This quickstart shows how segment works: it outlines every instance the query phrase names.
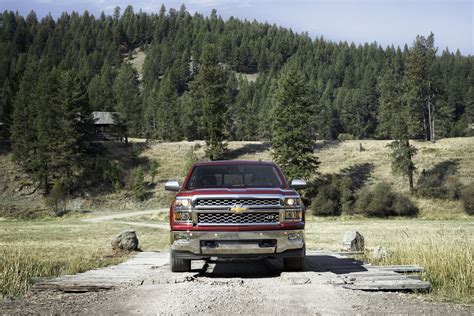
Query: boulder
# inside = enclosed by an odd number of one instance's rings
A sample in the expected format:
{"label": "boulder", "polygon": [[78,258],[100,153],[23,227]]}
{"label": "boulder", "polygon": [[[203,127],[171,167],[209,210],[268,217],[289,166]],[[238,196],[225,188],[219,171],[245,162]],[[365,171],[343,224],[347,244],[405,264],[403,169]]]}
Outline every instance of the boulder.
{"label": "boulder", "polygon": [[115,237],[114,237],[111,243],[112,245],[112,249],[114,250],[133,251],[137,251],[138,249],[139,242],[136,234],[134,230],[126,230],[121,232]]}
{"label": "boulder", "polygon": [[348,231],[344,234],[343,241],[343,246],[345,250],[352,251],[363,251],[364,249],[364,238],[359,232],[355,231]]}
{"label": "boulder", "polygon": [[382,246],[378,246],[374,248],[372,252],[373,259],[377,260],[381,260],[390,256],[392,253],[390,250]]}

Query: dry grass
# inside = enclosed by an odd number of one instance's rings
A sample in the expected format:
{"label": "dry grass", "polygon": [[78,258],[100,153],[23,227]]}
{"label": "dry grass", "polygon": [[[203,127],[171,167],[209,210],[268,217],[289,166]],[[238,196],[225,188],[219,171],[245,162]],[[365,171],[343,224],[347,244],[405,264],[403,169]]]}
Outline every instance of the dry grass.
{"label": "dry grass", "polygon": [[434,298],[449,301],[464,303],[474,303],[474,247],[472,242],[468,242],[467,234],[472,235],[472,230],[457,236],[446,236],[443,231],[434,236],[420,236],[414,239],[407,238],[393,249],[393,254],[382,260],[374,260],[369,253],[367,257],[371,262],[385,265],[400,264],[417,264],[425,268],[425,272],[421,274],[421,277],[429,281],[432,286],[432,294]]}
{"label": "dry grass", "polygon": [[237,73],[235,73],[237,77],[241,76],[242,78],[247,80],[249,82],[254,82],[258,79],[259,75],[259,73],[248,74],[236,72]]}
{"label": "dry grass", "polygon": [[[470,220],[442,220],[398,219],[386,220],[382,219],[326,218],[312,218],[307,221],[306,236],[308,249],[325,249],[340,250],[344,233],[349,230],[358,230],[365,238],[367,251],[364,259],[376,264],[416,264],[425,268],[425,272],[421,276],[432,283],[432,290],[430,294],[435,299],[466,303],[474,303],[474,222]],[[377,246],[388,248],[392,255],[382,260],[375,260],[371,254],[371,250]]]}
{"label": "dry grass", "polygon": [[[110,223],[101,223],[95,224],[83,223],[76,219],[63,219],[61,220],[24,221],[0,221],[0,297],[4,295],[17,296],[23,294],[28,288],[33,277],[52,277],[67,274],[73,274],[123,261],[128,256],[121,254],[114,254],[111,249],[110,242],[114,235],[128,226]],[[168,234],[162,230],[142,227],[136,229],[140,242],[140,249],[145,250],[160,250],[168,248]]]}
{"label": "dry grass", "polygon": [[132,55],[132,59],[128,61],[134,69],[138,74],[139,80],[141,81],[143,77],[143,66],[145,61],[146,55],[147,54],[139,49],[141,48],[137,48],[133,51]]}
{"label": "dry grass", "polygon": [[[372,182],[378,182],[383,181],[392,185],[397,191],[404,192],[408,192],[408,188],[407,181],[400,177],[393,177],[390,166],[389,149],[387,146],[391,141],[367,140],[353,140],[328,145],[319,150],[317,154],[321,162],[320,169],[321,173],[336,173],[345,168],[362,163],[369,163],[373,164],[374,168],[372,176]],[[451,138],[438,140],[436,143],[412,141],[412,144],[419,150],[414,160],[418,171],[416,175],[415,182],[423,169],[427,170],[431,168],[436,164],[448,160],[459,160],[458,176],[460,181],[465,184],[472,181],[474,176],[474,138],[470,137],[468,138]],[[359,151],[359,144],[362,144],[364,151]]]}

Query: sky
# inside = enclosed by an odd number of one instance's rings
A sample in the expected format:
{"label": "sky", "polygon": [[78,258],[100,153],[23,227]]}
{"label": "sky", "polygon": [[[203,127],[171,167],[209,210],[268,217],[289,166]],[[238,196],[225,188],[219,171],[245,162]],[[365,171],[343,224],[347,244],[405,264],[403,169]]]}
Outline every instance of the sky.
{"label": "sky", "polygon": [[190,13],[198,12],[208,16],[213,8],[225,19],[233,16],[241,19],[256,20],[290,28],[297,32],[307,32],[312,37],[323,36],[327,40],[353,42],[357,44],[375,41],[384,47],[388,45],[402,46],[406,44],[411,45],[417,34],[427,36],[432,31],[435,35],[435,44],[441,52],[447,47],[452,53],[459,49],[463,55],[474,55],[474,0],[343,0],[196,0],[164,0],[160,1],[150,0],[38,0],[0,0],[0,11],[13,10],[25,15],[33,9],[40,17],[50,13],[56,18],[64,11],[75,11],[82,12],[86,10],[97,16],[103,11],[107,14],[112,14],[114,8],[119,5],[123,10],[129,3],[136,11],[157,12],[162,4],[167,8],[179,8],[183,2]]}

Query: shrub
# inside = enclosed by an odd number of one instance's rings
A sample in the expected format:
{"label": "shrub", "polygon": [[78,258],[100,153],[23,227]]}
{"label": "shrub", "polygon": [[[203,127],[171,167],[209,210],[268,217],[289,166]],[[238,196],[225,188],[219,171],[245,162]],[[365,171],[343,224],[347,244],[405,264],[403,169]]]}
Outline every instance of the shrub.
{"label": "shrub", "polygon": [[416,194],[420,196],[428,198],[451,199],[458,199],[460,196],[460,192],[462,188],[462,185],[456,175],[458,166],[458,161],[454,160],[446,160],[435,165],[429,170],[423,170],[417,183]]}
{"label": "shrub", "polygon": [[[113,187],[116,192],[121,189],[123,185],[123,166],[119,163],[115,161],[111,161],[105,158],[96,157],[89,169],[91,170],[85,176],[87,180],[93,184],[98,185],[104,187]],[[95,176],[98,175],[98,177]]]}
{"label": "shrub", "polygon": [[332,182],[327,184],[320,188],[316,196],[313,200],[311,204],[311,214],[319,216],[337,216],[341,214],[339,192],[337,186]]}
{"label": "shrub", "polygon": [[134,169],[133,174],[132,193],[134,197],[137,201],[140,201],[144,199],[145,192],[144,179],[144,172],[142,168],[138,167]]}
{"label": "shrub", "polygon": [[151,163],[150,168],[150,170],[149,170],[151,178],[151,183],[154,183],[155,181],[155,179],[158,174],[159,162],[155,160]]}
{"label": "shrub", "polygon": [[446,184],[447,189],[449,198],[454,199],[459,199],[461,196],[461,192],[463,188],[462,184],[457,176],[451,175],[452,176],[448,176]]}
{"label": "shrub", "polygon": [[47,206],[51,207],[56,216],[62,216],[66,211],[66,206],[68,190],[67,186],[63,180],[59,179],[53,182],[53,186],[47,198],[46,197],[46,202]]}
{"label": "shrub", "polygon": [[354,136],[350,134],[346,133],[342,133],[338,135],[338,139],[339,141],[343,141],[354,140]]}
{"label": "shrub", "polygon": [[320,216],[337,216],[344,212],[350,215],[353,201],[353,192],[351,189],[351,183],[350,179],[342,177],[343,178],[335,177],[329,177],[314,184],[316,187],[317,192],[315,198],[312,200],[310,208],[313,215]]}
{"label": "shrub", "polygon": [[416,216],[419,210],[418,209],[409,198],[401,194],[395,193],[387,183],[380,183],[373,188],[364,188],[359,192],[355,206],[355,212],[369,216],[377,217],[398,216]]}
{"label": "shrub", "polygon": [[465,212],[470,215],[474,215],[474,182],[473,182],[468,185],[462,190],[461,197],[463,204]]}
{"label": "shrub", "polygon": [[395,200],[392,207],[392,212],[396,214],[392,214],[390,215],[403,216],[417,216],[419,211],[419,210],[415,204],[413,203],[411,199],[404,195],[400,194],[396,194],[395,196]]}

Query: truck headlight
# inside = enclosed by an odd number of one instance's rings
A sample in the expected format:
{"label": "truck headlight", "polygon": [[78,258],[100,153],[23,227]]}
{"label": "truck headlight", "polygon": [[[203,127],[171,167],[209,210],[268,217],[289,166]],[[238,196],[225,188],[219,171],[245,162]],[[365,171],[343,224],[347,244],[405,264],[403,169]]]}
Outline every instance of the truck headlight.
{"label": "truck headlight", "polygon": [[285,220],[288,221],[301,221],[302,219],[302,211],[300,210],[297,210],[293,211],[285,211]]}
{"label": "truck headlight", "polygon": [[190,223],[192,222],[191,209],[191,199],[187,198],[177,198],[174,203],[174,211],[173,218],[174,222],[179,223]]}
{"label": "truck headlight", "polygon": [[300,206],[301,204],[301,199],[297,198],[285,198],[284,202],[286,207],[293,207]]}
{"label": "truck headlight", "polygon": [[191,223],[192,221],[191,212],[185,211],[175,211],[174,214],[174,222],[183,223]]}
{"label": "truck headlight", "polygon": [[177,198],[174,203],[175,209],[189,209],[191,206],[191,200],[186,198]]}

